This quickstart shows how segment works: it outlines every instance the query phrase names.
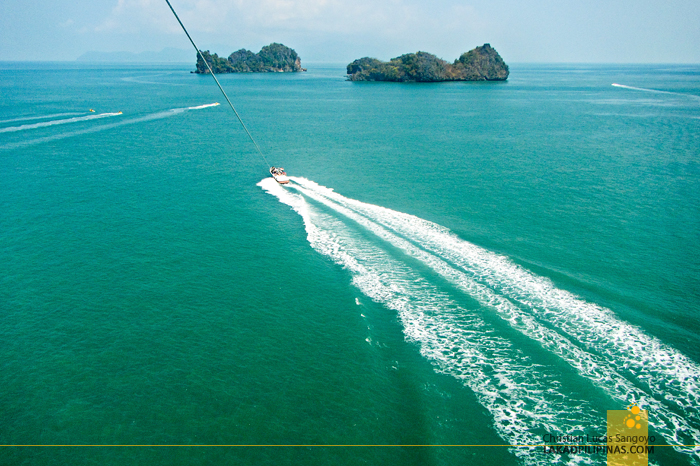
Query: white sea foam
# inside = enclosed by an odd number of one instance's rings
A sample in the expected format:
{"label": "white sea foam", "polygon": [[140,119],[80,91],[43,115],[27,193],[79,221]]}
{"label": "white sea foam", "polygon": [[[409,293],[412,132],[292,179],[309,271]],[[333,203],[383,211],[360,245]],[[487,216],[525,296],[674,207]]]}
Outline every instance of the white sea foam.
{"label": "white sea foam", "polygon": [[13,132],[39,128],[73,123],[110,117],[121,115],[121,111],[117,113],[104,113],[71,118],[30,124],[12,127],[0,128],[0,133]]}
{"label": "white sea foam", "polygon": [[60,117],[66,116],[83,115],[88,112],[68,112],[64,113],[60,113],[43,115],[36,116],[38,115],[14,118],[5,120],[0,120],[0,124],[15,122],[24,121],[28,121],[44,119]]}
{"label": "white sea foam", "polygon": [[[537,365],[496,332],[476,314],[461,307],[409,266],[393,258],[389,253],[346,226],[339,217],[323,213],[306,201],[306,197],[317,198],[306,191],[303,196],[282,187],[269,178],[258,183],[263,189],[294,209],[303,219],[309,241],[312,247],[349,270],[353,276],[353,282],[366,296],[396,311],[403,325],[406,337],[420,345],[421,354],[434,363],[438,371],[454,376],[475,392],[479,400],[492,414],[497,432],[512,445],[539,444],[543,433],[554,431],[581,432],[600,421],[594,417],[592,407],[582,400],[573,400],[562,392],[555,373],[549,368]],[[527,464],[551,464],[552,458],[537,457],[525,448],[513,451]],[[579,408],[574,413],[571,409],[571,402]]]}
{"label": "white sea foam", "polygon": [[557,289],[550,281],[525,270],[508,260],[460,239],[443,227],[409,215],[346,198],[309,180],[292,177],[298,189],[305,195],[333,209],[343,216],[349,218],[427,265],[484,305],[490,306],[511,325],[572,365],[577,371],[623,403],[636,402],[654,412],[653,426],[672,444],[698,443],[698,384],[700,368],[685,356],[635,327],[619,319],[609,310],[585,301],[566,291]]}
{"label": "white sea foam", "polygon": [[221,105],[217,102],[214,103],[201,105],[199,106],[188,107],[189,110],[200,109],[202,109],[210,107],[218,106]]}
{"label": "white sea foam", "polygon": [[665,94],[675,95],[687,97],[693,99],[700,100],[700,96],[692,94],[687,94],[678,92],[658,90],[630,86],[616,83],[612,83],[612,86],[626,89],[647,92]]}
{"label": "white sea foam", "polygon": [[[80,130],[70,131],[38,138],[10,143],[0,146],[0,150],[2,149],[9,150],[71,137],[98,132],[129,124],[139,123],[154,120],[165,118],[192,110],[207,108],[216,104],[208,104],[203,106],[193,107],[176,108],[145,115],[139,117],[124,119],[116,123],[104,124],[81,129]],[[110,116],[121,115],[121,113],[108,114],[92,115],[90,119],[103,115]],[[43,125],[47,127],[53,125]]]}
{"label": "white sea foam", "polygon": [[168,76],[174,74],[170,72],[168,73],[163,73],[143,75],[139,76],[125,77],[120,78],[122,81],[141,84],[151,84],[161,86],[184,86],[185,84],[181,83],[177,83],[165,81],[155,81],[151,80],[151,79],[163,76]]}

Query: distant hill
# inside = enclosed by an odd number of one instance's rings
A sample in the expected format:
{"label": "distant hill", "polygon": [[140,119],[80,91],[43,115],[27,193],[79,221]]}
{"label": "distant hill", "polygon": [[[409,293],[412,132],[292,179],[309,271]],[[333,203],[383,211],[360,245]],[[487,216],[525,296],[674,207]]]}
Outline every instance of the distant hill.
{"label": "distant hill", "polygon": [[[273,43],[264,47],[257,54],[245,49],[241,49],[231,54],[227,59],[220,57],[215,53],[211,55],[209,51],[203,51],[202,54],[214,73],[265,72],[293,72],[306,71],[301,65],[301,60],[295,50],[281,44]],[[198,53],[195,72],[204,74],[209,72],[202,58]]]}
{"label": "distant hill", "polygon": [[144,62],[163,63],[186,63],[192,61],[193,52],[174,48],[166,48],[158,52],[142,52],[138,53],[128,52],[106,52],[90,51],[83,54],[75,60],[77,61],[96,62],[135,62],[140,63]]}
{"label": "distant hill", "polygon": [[355,60],[347,66],[348,79],[352,81],[378,81],[411,82],[473,81],[505,81],[510,73],[508,67],[495,49],[488,44],[483,45],[463,54],[452,64],[426,52],[409,53],[392,59],[388,62],[384,62],[377,59],[367,57]]}

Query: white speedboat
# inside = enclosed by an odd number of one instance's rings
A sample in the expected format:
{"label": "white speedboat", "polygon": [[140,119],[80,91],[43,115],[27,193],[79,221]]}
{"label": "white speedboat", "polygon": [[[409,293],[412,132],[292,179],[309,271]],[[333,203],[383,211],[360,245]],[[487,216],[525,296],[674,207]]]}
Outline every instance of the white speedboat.
{"label": "white speedboat", "polygon": [[274,167],[274,166],[270,168],[270,173],[275,180],[280,184],[288,184],[290,180],[286,173],[282,167]]}

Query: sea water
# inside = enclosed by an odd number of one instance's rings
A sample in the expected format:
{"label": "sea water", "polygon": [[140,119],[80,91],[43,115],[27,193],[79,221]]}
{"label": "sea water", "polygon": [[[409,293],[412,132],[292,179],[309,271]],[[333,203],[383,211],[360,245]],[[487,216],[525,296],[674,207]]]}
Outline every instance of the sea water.
{"label": "sea water", "polygon": [[512,65],[508,82],[407,84],[346,82],[343,65],[309,64],[307,73],[223,75],[219,78],[271,165],[284,166],[294,182],[285,187],[277,185],[210,77],[191,74],[191,65],[83,65],[59,63],[1,63],[0,78],[0,445],[64,445],[0,447],[0,464],[56,465],[63,464],[603,464],[604,454],[548,454],[514,445],[542,445],[544,435],[605,435],[607,412],[637,404],[649,412],[650,434],[656,436],[653,464],[698,464],[700,450],[668,446],[700,442],[700,66]]}

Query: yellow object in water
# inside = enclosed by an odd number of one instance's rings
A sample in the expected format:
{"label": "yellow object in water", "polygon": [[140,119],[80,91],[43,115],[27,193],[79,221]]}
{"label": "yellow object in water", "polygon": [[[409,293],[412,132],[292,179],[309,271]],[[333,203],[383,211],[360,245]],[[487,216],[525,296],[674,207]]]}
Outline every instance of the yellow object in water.
{"label": "yellow object in water", "polygon": [[95,110],[93,109],[89,109],[90,112],[95,112]]}

